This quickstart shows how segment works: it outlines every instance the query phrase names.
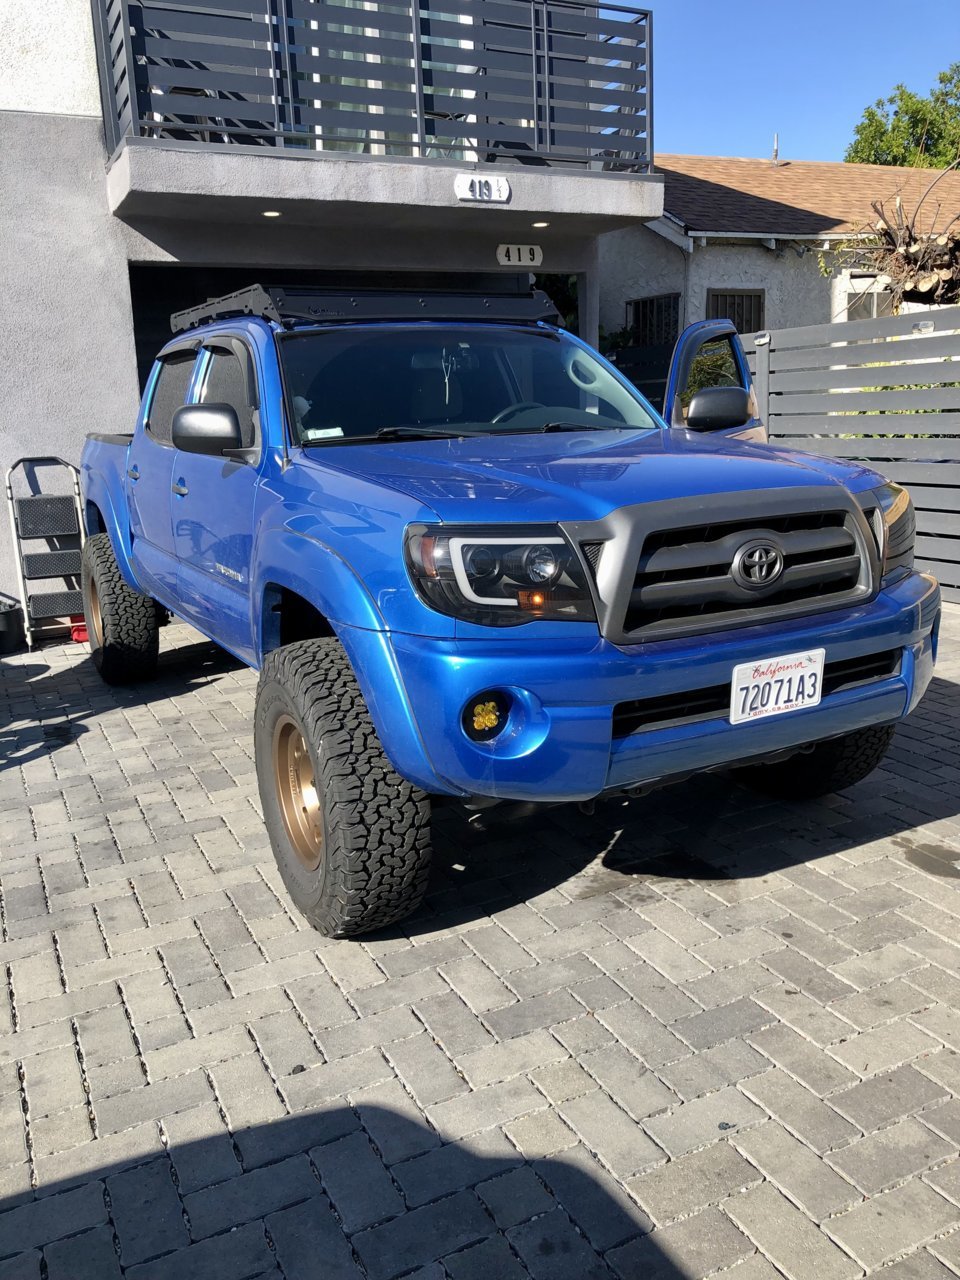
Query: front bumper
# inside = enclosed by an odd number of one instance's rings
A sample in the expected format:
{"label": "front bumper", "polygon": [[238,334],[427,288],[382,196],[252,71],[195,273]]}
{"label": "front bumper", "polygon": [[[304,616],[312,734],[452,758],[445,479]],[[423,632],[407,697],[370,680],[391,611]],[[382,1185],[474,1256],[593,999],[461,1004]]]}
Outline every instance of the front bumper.
{"label": "front bumper", "polygon": [[[592,633],[581,639],[549,638],[545,630],[529,628],[530,639],[438,640],[395,634],[386,638],[394,670],[404,691],[409,716],[404,732],[394,735],[372,706],[387,751],[400,773],[435,793],[544,801],[574,801],[767,755],[871,725],[895,721],[907,715],[920,699],[933,673],[940,614],[940,592],[934,578],[913,572],[862,605],[768,626],[753,626],[707,636],[618,647]],[[825,647],[827,664],[901,648],[901,663],[897,674],[825,696],[819,706],[736,726],[723,717],[643,730],[619,738],[613,735],[613,710],[618,703],[698,689],[729,682],[734,665],[811,648]],[[470,741],[460,724],[467,701],[488,689],[508,690],[514,702],[507,728],[489,744]],[[374,675],[357,651],[358,673]],[[355,632],[353,648],[364,649],[365,642]]]}

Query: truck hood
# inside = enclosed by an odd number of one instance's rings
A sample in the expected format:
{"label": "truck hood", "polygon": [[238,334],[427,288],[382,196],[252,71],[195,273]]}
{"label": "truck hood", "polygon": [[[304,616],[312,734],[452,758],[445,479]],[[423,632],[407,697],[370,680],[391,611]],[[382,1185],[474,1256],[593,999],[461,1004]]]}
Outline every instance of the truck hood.
{"label": "truck hood", "polygon": [[305,460],[397,490],[431,508],[444,522],[504,522],[512,518],[528,522],[599,519],[615,509],[631,504],[728,492],[842,484],[853,493],[878,485],[883,478],[859,465],[759,445],[674,430],[641,433],[623,431],[508,435],[356,445],[304,451]]}

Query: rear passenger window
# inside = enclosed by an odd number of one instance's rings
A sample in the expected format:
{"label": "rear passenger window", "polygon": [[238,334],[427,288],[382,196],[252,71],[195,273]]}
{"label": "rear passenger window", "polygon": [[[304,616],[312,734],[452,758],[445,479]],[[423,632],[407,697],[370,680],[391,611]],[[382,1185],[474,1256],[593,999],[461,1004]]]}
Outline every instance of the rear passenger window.
{"label": "rear passenger window", "polygon": [[200,398],[203,404],[228,404],[236,410],[241,428],[242,447],[249,448],[255,444],[255,435],[247,388],[240,360],[232,352],[211,351]]}
{"label": "rear passenger window", "polygon": [[147,430],[158,443],[172,445],[172,419],[175,411],[184,405],[196,357],[192,351],[171,356],[163,360],[153,394],[147,418]]}

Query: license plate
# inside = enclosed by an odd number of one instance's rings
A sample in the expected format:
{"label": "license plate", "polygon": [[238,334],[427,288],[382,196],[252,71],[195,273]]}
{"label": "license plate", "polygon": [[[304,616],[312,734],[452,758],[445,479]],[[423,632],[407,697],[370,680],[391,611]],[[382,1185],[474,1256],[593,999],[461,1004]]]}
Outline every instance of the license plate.
{"label": "license plate", "polygon": [[807,651],[740,664],[734,668],[731,685],[730,723],[737,724],[817,705],[822,697],[822,680],[825,649],[812,649]]}

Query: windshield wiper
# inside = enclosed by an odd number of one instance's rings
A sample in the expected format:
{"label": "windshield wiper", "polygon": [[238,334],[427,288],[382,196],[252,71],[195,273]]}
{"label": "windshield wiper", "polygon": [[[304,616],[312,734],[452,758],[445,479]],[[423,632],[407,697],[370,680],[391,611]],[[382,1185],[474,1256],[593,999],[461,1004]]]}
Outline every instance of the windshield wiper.
{"label": "windshield wiper", "polygon": [[327,439],[304,441],[305,447],[360,444],[380,440],[494,438],[499,435],[589,431],[637,430],[625,425],[594,424],[586,425],[558,421],[547,423],[540,427],[514,428],[503,430],[476,430],[441,428],[411,425],[400,425],[384,427],[372,434],[356,436],[332,437]]}
{"label": "windshield wiper", "polygon": [[377,439],[426,438],[461,438],[468,433],[461,430],[439,429],[416,426],[389,426],[376,431],[373,438]]}
{"label": "windshield wiper", "polygon": [[545,423],[540,430],[544,434],[549,433],[571,431],[588,431],[620,429],[620,427],[607,424],[577,424],[559,421]]}
{"label": "windshield wiper", "polygon": [[562,421],[551,421],[538,427],[522,428],[517,428],[517,433],[545,434],[549,433],[591,431],[628,430],[634,429],[624,424],[579,424]]}

